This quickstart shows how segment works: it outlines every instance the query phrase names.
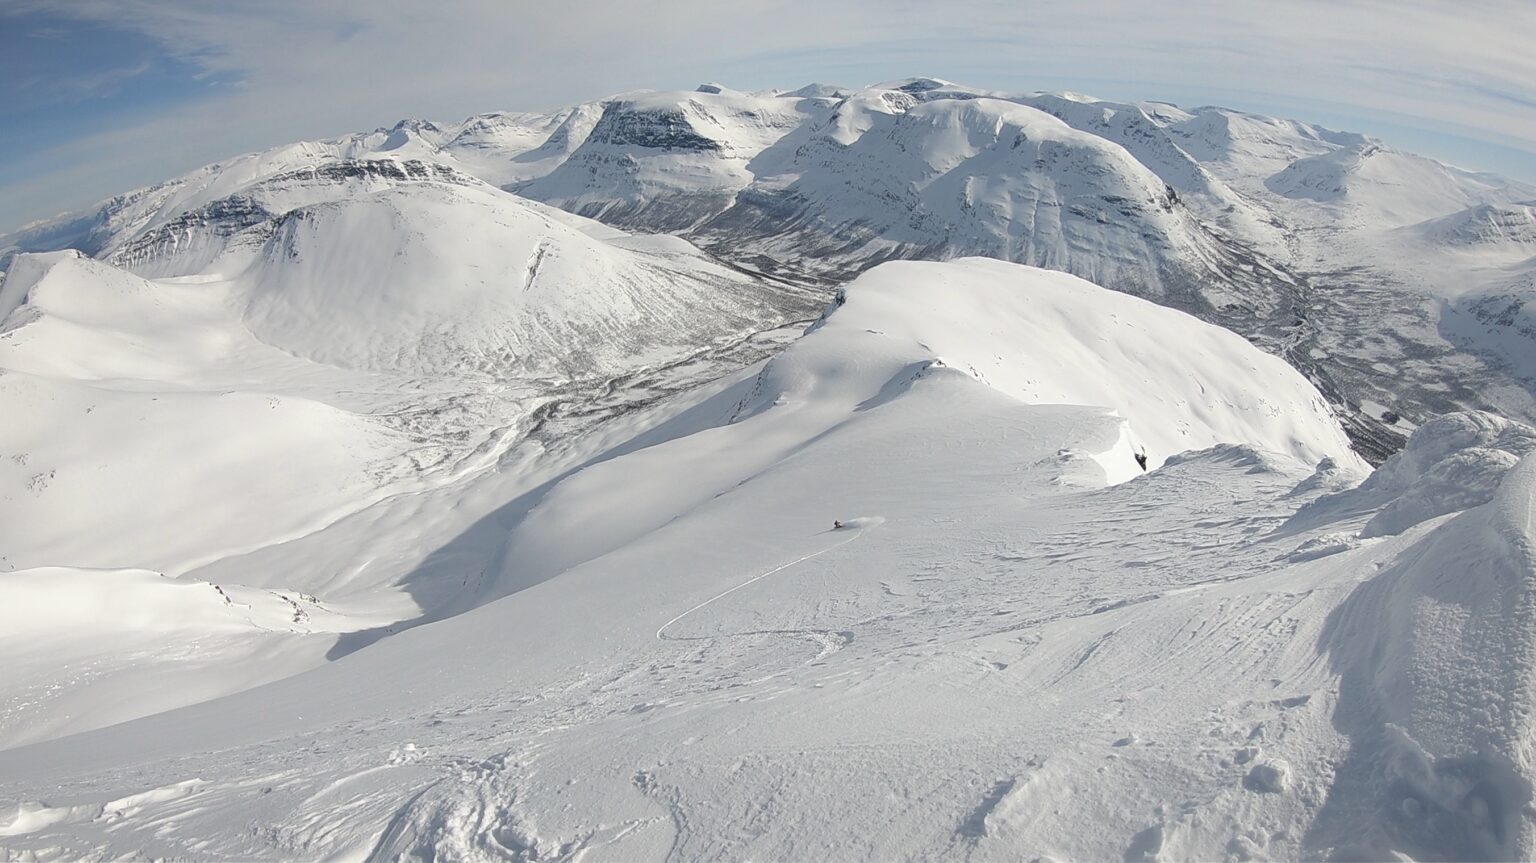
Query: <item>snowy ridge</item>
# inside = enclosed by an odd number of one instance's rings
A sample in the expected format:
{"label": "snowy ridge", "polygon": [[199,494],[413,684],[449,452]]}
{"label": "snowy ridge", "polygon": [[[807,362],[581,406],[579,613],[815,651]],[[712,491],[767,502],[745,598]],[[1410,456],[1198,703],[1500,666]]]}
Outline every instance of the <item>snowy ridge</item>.
{"label": "snowy ridge", "polygon": [[1511,186],[1500,178],[1457,170],[1429,159],[1395,151],[1372,140],[1362,144],[1296,160],[1264,182],[1271,191],[1288,198],[1304,198],[1323,203],[1343,203],[1381,227],[1392,228],[1445,214],[1449,208],[1473,207],[1508,193]]}
{"label": "snowy ridge", "polygon": [[1414,226],[1410,229],[1424,240],[1453,247],[1496,248],[1518,258],[1536,257],[1536,204],[1523,203],[1502,205],[1481,204],[1460,212],[1430,220]]}
{"label": "snowy ridge", "polygon": [[849,145],[807,143],[793,183],[718,216],[698,230],[703,237],[719,242],[746,229],[766,233],[770,224],[779,230],[761,246],[784,258],[799,254],[832,260],[875,261],[893,257],[950,257],[979,254],[1075,272],[1093,281],[1122,285],[1128,291],[1159,295],[1167,291],[1160,276],[1218,254],[1195,222],[1179,212],[1165,184],[1122,150],[1032,108],[990,99],[936,100],[894,113],[870,111],[867,119],[851,121],[852,106],[845,106],[836,132],[851,122],[866,129]]}
{"label": "snowy ridge", "polygon": [[[229,250],[238,260],[264,241],[276,219],[296,208],[426,179],[459,183],[471,178],[632,230],[678,232],[741,267],[814,284],[841,281],[886,259],[982,255],[1055,268],[1179,308],[1248,336],[1302,370],[1345,417],[1354,443],[1376,463],[1397,450],[1414,426],[1443,411],[1488,408],[1536,421],[1528,331],[1458,296],[1517,297],[1531,274],[1504,270],[1530,257],[1514,209],[1536,198],[1535,188],[1402,153],[1365,136],[1219,108],[1107,102],[1078,94],[1010,93],[915,77],[854,90],[817,84],[792,91],[741,92],[713,82],[688,92],[636,92],[549,113],[489,113],[451,124],[409,119],[385,129],[243,156],[105,203],[92,214],[72,216],[0,238],[0,254],[73,246],[158,278],[202,273]],[[1412,231],[1465,210],[1467,225],[1426,228],[1445,241],[1413,242]],[[1352,335],[1365,327],[1392,334],[1363,342]],[[1507,239],[1469,243],[1458,236]]]}
{"label": "snowy ridge", "polygon": [[700,92],[639,94],[608,101],[583,142],[557,167],[545,175],[515,187],[520,194],[607,222],[658,231],[690,228],[730,206],[739,192],[752,184],[762,154],[795,129],[827,113],[832,100],[819,97],[803,98],[746,94],[714,87]]}
{"label": "snowy ridge", "polygon": [[1117,482],[1139,472],[1130,451],[1146,450],[1152,468],[1174,453],[1205,449],[1218,443],[1239,442],[1289,457],[1310,468],[1324,457],[1363,470],[1333,415],[1314,388],[1281,361],[1257,351],[1238,336],[1141,299],[1110,292],[1067,274],[1018,267],[982,257],[941,264],[903,263],[879,267],[846,288],[846,314],[866,328],[888,337],[908,340],[933,353],[929,361],[964,373],[1024,403],[1106,406],[1125,420],[1129,431],[1128,449],[1118,452],[1109,476]]}
{"label": "snowy ridge", "polygon": [[[1341,768],[1335,812],[1325,811],[1319,827],[1348,854],[1369,857],[1405,855],[1415,859],[1522,859],[1530,855],[1534,836],[1526,809],[1532,797],[1532,681],[1536,668],[1536,640],[1529,627],[1532,588],[1536,583],[1536,524],[1531,505],[1536,496],[1536,460],[1527,456],[1505,474],[1491,500],[1435,528],[1415,549],[1371,580],[1334,614],[1325,644],[1343,676],[1338,718],[1351,739],[1351,749]],[[1345,824],[1366,825],[1346,837]],[[1453,580],[1444,577],[1449,570],[1465,574]]]}
{"label": "snowy ridge", "polygon": [[[1133,454],[1144,449],[1154,467],[1173,452],[1236,439],[1298,462],[1304,471],[1323,458],[1364,468],[1315,389],[1283,363],[1258,351],[1238,337],[1178,312],[1105,290],[1068,275],[982,259],[940,263],[895,262],[875,269],[848,286],[846,297],[801,340],[767,362],[755,377],[711,398],[697,409],[729,422],[724,427],[706,428],[588,468],[551,488],[510,534],[499,595],[527,588],[652,532],[793,454],[797,448],[917,389],[948,392],[977,382],[1006,403],[1073,405],[1094,419],[1084,445],[1055,452],[1050,461],[1060,466],[1053,483],[1093,486],[1127,480],[1141,473]],[[641,503],[613,497],[606,490],[627,485],[648,490]],[[671,482],[679,463],[691,464],[689,484]],[[1170,339],[1186,348],[1172,357],[1158,347]]]}
{"label": "snowy ridge", "polygon": [[[554,856],[588,851],[628,859],[704,856],[1144,857],[1515,856],[1531,848],[1522,685],[1530,666],[1518,597],[1530,578],[1529,459],[1506,473],[1489,502],[1361,539],[1383,502],[1317,507],[1312,524],[1285,524],[1298,509],[1359,475],[1345,438],[1304,379],[1240,339],[1182,314],[1057,274],[988,260],[886,264],[860,278],[805,336],[766,363],[591,430],[583,462],[516,496],[491,473],[452,495],[486,517],[433,554],[467,578],[490,566],[474,610],[391,635],[299,676],[130,723],[0,753],[0,791],[21,803],[0,825],[7,846],[42,857],[106,857],[127,846],[160,855],[214,853],[250,859],[337,856]],[[1380,483],[1409,482],[1421,462],[1461,464],[1468,455],[1531,439],[1531,430],[1480,416],[1426,426]],[[1141,474],[1125,438],[1167,434],[1167,417],[1185,417],[1190,441],[1222,440]],[[401,522],[384,518],[343,546],[374,556]],[[1451,560],[1475,560],[1476,576],[1451,583],[1438,577]],[[1150,363],[1145,347],[1160,340],[1188,347]],[[277,610],[281,598],[251,593],[235,601]],[[1267,411],[1253,393],[1273,403],[1291,393],[1303,406]],[[1132,468],[1117,484],[1094,455]],[[922,784],[920,802],[888,792]],[[509,473],[538,462],[502,460]]]}

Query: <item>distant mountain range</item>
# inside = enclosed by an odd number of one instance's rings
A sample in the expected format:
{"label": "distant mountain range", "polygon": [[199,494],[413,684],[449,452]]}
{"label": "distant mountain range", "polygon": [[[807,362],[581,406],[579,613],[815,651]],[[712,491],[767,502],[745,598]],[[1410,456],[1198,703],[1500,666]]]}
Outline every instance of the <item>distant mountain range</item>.
{"label": "distant mountain range", "polygon": [[246,155],[105,202],[93,210],[0,237],[0,251],[74,248],[146,277],[186,276],[210,269],[233,276],[275,232],[292,238],[294,211],[396,188],[401,203],[433,186],[502,190],[627,230],[681,235],[730,265],[810,286],[839,282],[881,261],[978,255],[1058,269],[1186,311],[1240,332],[1305,372],[1340,410],[1360,451],[1379,462],[1427,415],[1459,408],[1484,408],[1536,420],[1536,321],[1527,307],[1536,295],[1536,189],[1495,176],[1462,171],[1359,135],[1213,107],[1186,110],[1166,103],[1113,104],[1073,94],[1000,93],[919,77],[856,90],[824,85],[749,94],[709,83],[692,92],[635,92],[550,113],[491,113],[450,125],[409,119],[390,128]]}

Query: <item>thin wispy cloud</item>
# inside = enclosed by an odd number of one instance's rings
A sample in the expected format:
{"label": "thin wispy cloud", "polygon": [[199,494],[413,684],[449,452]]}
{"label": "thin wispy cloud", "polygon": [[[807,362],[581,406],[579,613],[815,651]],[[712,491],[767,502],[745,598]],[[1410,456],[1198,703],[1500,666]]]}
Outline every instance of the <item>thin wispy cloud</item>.
{"label": "thin wispy cloud", "polygon": [[[323,4],[285,0],[243,5],[205,0],[64,0],[7,7],[12,20],[34,19],[27,39],[69,42],[72,24],[149,41],[178,76],[176,94],[24,153],[1,152],[0,227],[74,207],[241,151],[384,125],[406,116],[451,120],[487,110],[551,108],[631,89],[685,87],[709,79],[744,88],[795,87],[816,79],[853,85],[923,73],[996,89],[1076,89],[1111,98],[1154,98],[1270,111],[1371,130],[1422,132],[1410,145],[1441,144],[1437,157],[1536,178],[1536,5],[1511,3],[1199,2],[1160,5],[1123,2],[964,2],[941,4],[900,0],[774,0],[728,4],[695,0],[654,4],[583,0],[555,4],[482,0],[337,0]],[[0,79],[72,78],[67,67],[8,69],[0,53]],[[71,167],[71,156],[118,147],[112,172]],[[143,85],[121,88],[125,99],[145,98]],[[107,71],[75,74],[81,85]]]}

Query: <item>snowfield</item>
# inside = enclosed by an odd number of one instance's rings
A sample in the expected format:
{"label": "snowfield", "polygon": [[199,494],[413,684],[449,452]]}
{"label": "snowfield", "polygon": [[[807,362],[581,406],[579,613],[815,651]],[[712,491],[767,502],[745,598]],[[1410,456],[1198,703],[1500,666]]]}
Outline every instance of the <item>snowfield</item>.
{"label": "snowfield", "polygon": [[1536,189],[1400,152],[1360,135],[1221,109],[986,91],[919,77],[857,89],[642,91],[548,113],[490,113],[449,125],[424,121],[237,157],[0,239],[0,817],[0,860],[1041,860],[1532,859],[1536,692],[1536,322]]}
{"label": "snowfield", "polygon": [[[678,239],[633,237],[499,192],[441,184],[387,190],[294,210],[253,250],[227,249],[203,273],[151,281],[73,251],[19,256],[0,290],[0,411],[27,421],[0,424],[0,592],[26,584],[30,596],[56,582],[55,598],[96,593],[97,570],[147,570],[204,587],[170,632],[120,635],[111,624],[73,626],[75,647],[58,653],[35,648],[65,625],[44,615],[21,615],[0,638],[18,646],[0,715],[0,742],[9,745],[140,716],[275,679],[324,661],[339,633],[377,630],[472,604],[476,594],[457,563],[425,561],[432,549],[482,514],[464,500],[465,484],[500,471],[500,462],[573,449],[567,438],[610,413],[621,413],[761,356],[782,338],[774,328],[812,308],[802,294],[725,268]],[[122,602],[152,606],[171,595],[161,578],[124,579]],[[524,481],[537,485],[533,471],[519,471],[491,495]],[[560,458],[541,461],[556,476]]]}
{"label": "snowfield", "polygon": [[[531,437],[502,437],[481,471],[394,487],[392,498],[307,533],[183,572],[62,568],[69,545],[35,546],[38,564],[0,578],[8,747],[0,753],[0,847],[19,860],[106,859],[128,854],[206,859],[1022,859],[1528,858],[1531,636],[1533,429],[1470,413],[1423,425],[1404,452],[1370,477],[1319,393],[1300,374],[1241,338],[1183,314],[1058,273],[982,259],[882,265],[850,285],[787,349],[735,373],[591,419],[558,448]],[[159,297],[169,318],[175,291],[228,301],[217,285],[146,282],[69,255],[21,261],[45,271],[10,318],[8,364],[66,314],[41,289],[73,267],[95,274],[77,287]],[[105,397],[109,381],[32,360],[0,381],[56,381]],[[186,347],[168,338],[136,344],[135,369],[166,369]],[[74,337],[100,353],[124,334],[81,321]],[[241,499],[253,522],[288,505],[253,493]],[[88,508],[74,517],[105,531],[129,516]],[[84,546],[128,558],[151,552],[101,540]],[[179,473],[122,451],[111,465]],[[373,332],[339,316],[335,344]],[[43,525],[31,501],[6,524]],[[389,567],[412,546],[418,566]]]}

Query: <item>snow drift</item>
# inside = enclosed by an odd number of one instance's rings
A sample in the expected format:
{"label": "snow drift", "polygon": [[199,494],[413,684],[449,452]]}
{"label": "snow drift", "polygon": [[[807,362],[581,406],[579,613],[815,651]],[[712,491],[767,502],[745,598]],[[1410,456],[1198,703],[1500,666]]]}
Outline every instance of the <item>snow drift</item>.
{"label": "snow drift", "polygon": [[1403,451],[1392,457],[1357,487],[1324,496],[1300,509],[1291,524],[1312,524],[1354,513],[1373,513],[1359,533],[1364,538],[1398,534],[1431,518],[1485,504],[1493,498],[1508,471],[1526,455],[1536,449],[1536,429],[1484,412],[1463,412],[1439,417],[1414,432]]}
{"label": "snow drift", "polygon": [[[1536,842],[1528,813],[1536,758],[1532,705],[1536,702],[1536,637],[1531,628],[1536,579],[1536,457],[1525,456],[1499,480],[1480,484],[1492,497],[1425,534],[1416,545],[1360,587],[1332,617],[1323,643],[1343,677],[1336,722],[1351,735],[1352,750],[1344,763],[1333,812],[1325,811],[1316,832],[1352,858],[1384,858],[1399,854],[1418,859],[1528,859]],[[1463,416],[1456,424],[1461,435],[1437,433],[1429,450],[1460,440],[1461,451],[1485,459],[1489,422]],[[1463,463],[1450,453],[1436,465]],[[1531,429],[1521,429],[1523,442],[1529,444]],[[1454,502],[1465,507],[1471,494]]]}

